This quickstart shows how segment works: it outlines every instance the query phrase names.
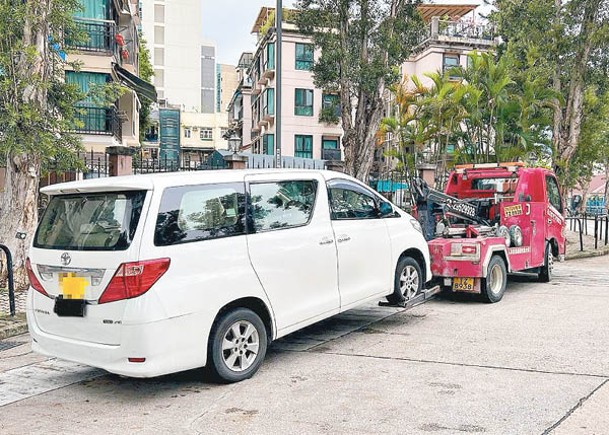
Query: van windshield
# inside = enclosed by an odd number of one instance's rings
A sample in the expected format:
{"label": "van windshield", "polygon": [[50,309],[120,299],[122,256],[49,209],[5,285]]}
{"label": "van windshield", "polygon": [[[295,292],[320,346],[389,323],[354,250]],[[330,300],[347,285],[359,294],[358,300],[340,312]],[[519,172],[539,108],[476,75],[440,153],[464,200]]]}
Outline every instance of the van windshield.
{"label": "van windshield", "polygon": [[38,248],[72,250],[123,250],[128,248],[135,233],[141,214],[146,191],[129,191],[125,192],[109,192],[53,196],[38,226],[33,245]]}

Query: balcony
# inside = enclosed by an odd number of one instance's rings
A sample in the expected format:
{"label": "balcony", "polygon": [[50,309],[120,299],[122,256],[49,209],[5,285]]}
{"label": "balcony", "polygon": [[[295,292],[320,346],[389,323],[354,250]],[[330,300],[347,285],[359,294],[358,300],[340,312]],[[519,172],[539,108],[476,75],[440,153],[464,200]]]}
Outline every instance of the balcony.
{"label": "balcony", "polygon": [[262,115],[263,121],[269,122],[273,120],[275,115],[274,114],[274,108],[272,105],[270,106],[265,105],[263,108]]}
{"label": "balcony", "polygon": [[262,72],[262,77],[268,79],[268,80],[272,80],[275,76],[275,64],[274,59],[270,59],[265,62],[264,67],[263,74]]}
{"label": "balcony", "polygon": [[341,161],[342,159],[341,149],[322,149],[322,160],[335,161]]}
{"label": "balcony", "polygon": [[114,21],[106,20],[100,20],[75,18],[75,20],[79,35],[68,34],[66,38],[66,43],[68,47],[79,51],[100,53],[113,54],[117,53],[117,48],[115,40],[116,30],[116,25]]}
{"label": "balcony", "polygon": [[95,107],[89,106],[79,106],[77,112],[76,116],[82,125],[75,128],[76,132],[81,134],[102,135],[110,135],[122,142],[122,123],[118,115],[116,108]]}
{"label": "balcony", "polygon": [[484,48],[488,48],[496,44],[495,37],[496,35],[494,27],[489,23],[477,23],[470,19],[465,19],[454,21],[441,19],[438,17],[432,17],[427,30],[421,38],[414,52],[423,50],[430,42],[448,44],[452,45],[465,44],[469,47],[473,48],[477,47]]}

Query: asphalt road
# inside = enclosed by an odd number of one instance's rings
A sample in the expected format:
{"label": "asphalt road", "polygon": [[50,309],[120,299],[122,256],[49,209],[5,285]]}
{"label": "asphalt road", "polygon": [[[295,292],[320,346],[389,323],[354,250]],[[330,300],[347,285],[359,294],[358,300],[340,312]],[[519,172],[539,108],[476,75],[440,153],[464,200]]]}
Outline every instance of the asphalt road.
{"label": "asphalt road", "polygon": [[200,370],[149,380],[126,379],[91,368],[34,355],[29,350],[27,335],[0,342],[0,433],[182,434],[239,433],[281,434],[292,433],[399,433],[444,434],[467,433],[504,434],[608,434],[609,426],[609,256],[558,264],[553,283],[539,284],[529,277],[515,277],[509,281],[507,294],[499,304],[490,305],[466,299],[437,299],[408,311],[370,306],[353,310],[274,343],[262,369],[253,379],[234,385],[217,385],[207,381]]}

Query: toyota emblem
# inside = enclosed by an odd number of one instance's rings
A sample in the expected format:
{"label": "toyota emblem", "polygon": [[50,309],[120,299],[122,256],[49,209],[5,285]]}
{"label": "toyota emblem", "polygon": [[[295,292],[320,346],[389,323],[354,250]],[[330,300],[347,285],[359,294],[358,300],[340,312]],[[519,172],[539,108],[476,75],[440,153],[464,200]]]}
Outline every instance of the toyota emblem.
{"label": "toyota emblem", "polygon": [[70,264],[71,260],[71,256],[66,252],[64,252],[61,256],[61,261],[62,265],[66,266]]}

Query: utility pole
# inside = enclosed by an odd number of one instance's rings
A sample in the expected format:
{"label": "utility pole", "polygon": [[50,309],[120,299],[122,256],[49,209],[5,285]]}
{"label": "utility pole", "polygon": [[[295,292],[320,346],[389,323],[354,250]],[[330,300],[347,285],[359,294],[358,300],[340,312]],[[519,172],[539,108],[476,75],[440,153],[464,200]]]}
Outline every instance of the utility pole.
{"label": "utility pole", "polygon": [[275,167],[281,167],[281,151],[282,137],[281,133],[282,119],[281,115],[282,107],[281,103],[282,99],[282,26],[283,19],[282,0],[277,0],[276,4],[275,19],[275,23],[277,39],[276,44],[276,74],[275,105]]}

